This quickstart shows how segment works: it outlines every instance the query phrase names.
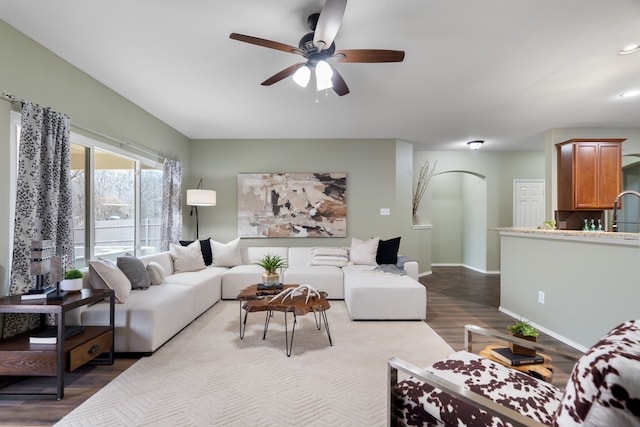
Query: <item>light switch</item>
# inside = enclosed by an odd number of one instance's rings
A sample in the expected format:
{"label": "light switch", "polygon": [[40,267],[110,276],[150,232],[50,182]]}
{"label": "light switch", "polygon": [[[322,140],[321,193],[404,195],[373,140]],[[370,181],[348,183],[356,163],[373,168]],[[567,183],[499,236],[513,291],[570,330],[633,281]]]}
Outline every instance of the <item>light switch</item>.
{"label": "light switch", "polygon": [[380,211],[380,215],[382,216],[386,216],[390,215],[390,209],[388,208],[381,208]]}

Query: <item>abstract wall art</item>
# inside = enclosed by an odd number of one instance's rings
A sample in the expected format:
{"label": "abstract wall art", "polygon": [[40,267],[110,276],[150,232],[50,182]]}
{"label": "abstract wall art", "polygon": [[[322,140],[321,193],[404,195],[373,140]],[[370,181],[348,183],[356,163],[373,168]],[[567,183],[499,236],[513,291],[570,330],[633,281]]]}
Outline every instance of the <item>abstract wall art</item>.
{"label": "abstract wall art", "polygon": [[243,237],[346,237],[346,173],[254,173],[250,174],[238,174],[238,236]]}

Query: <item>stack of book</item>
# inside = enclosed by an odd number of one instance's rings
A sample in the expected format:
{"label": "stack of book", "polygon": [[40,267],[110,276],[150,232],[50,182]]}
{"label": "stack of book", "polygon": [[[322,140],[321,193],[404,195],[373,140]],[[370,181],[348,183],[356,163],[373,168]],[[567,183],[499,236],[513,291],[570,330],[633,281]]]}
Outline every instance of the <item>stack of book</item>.
{"label": "stack of book", "polygon": [[24,294],[21,295],[21,301],[29,300],[46,299],[52,300],[61,299],[64,295],[63,291],[59,293],[56,286],[46,287],[48,288],[35,289],[31,289]]}
{"label": "stack of book", "polygon": [[[29,344],[57,344],[57,326],[47,326],[45,329],[36,331],[32,333],[29,337]],[[84,326],[65,326],[64,333],[64,338],[67,339],[78,334],[84,332]]]}
{"label": "stack of book", "polygon": [[538,354],[534,356],[529,356],[519,355],[514,353],[507,347],[496,347],[491,350],[491,355],[497,359],[502,361],[507,364],[513,366],[518,366],[530,364],[539,364],[544,363],[544,357]]}

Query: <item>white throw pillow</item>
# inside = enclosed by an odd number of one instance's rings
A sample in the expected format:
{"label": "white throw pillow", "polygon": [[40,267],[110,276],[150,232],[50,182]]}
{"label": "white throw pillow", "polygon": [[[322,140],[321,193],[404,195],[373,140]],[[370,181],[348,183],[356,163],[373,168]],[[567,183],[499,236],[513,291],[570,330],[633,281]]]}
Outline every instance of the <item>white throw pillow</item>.
{"label": "white throw pillow", "polygon": [[172,258],[175,272],[188,272],[202,270],[206,267],[201,250],[200,241],[197,240],[185,247],[177,244],[170,243],[169,251]]}
{"label": "white throw pillow", "polygon": [[376,258],[378,246],[380,238],[377,237],[364,241],[353,237],[350,252],[350,260],[353,264],[368,265],[377,265]]}
{"label": "white throw pillow", "polygon": [[162,283],[164,278],[165,274],[163,267],[159,263],[154,261],[150,261],[146,267],[149,277],[151,281],[151,285],[158,285]]}
{"label": "white throw pillow", "polygon": [[342,267],[347,265],[349,261],[348,251],[346,248],[328,247],[318,247],[312,249],[313,259],[308,263],[313,266],[331,266]]}
{"label": "white throw pillow", "polygon": [[106,284],[107,287],[114,290],[117,303],[123,303],[129,295],[131,291],[131,283],[125,274],[119,269],[115,263],[97,260],[99,261],[90,261],[90,279],[93,288],[94,279],[92,281],[91,274],[93,270],[102,283]]}
{"label": "white throw pillow", "polygon": [[239,244],[241,238],[237,238],[226,244],[211,240],[211,244],[213,257],[213,265],[220,267],[233,267],[238,265],[242,265],[242,258]]}

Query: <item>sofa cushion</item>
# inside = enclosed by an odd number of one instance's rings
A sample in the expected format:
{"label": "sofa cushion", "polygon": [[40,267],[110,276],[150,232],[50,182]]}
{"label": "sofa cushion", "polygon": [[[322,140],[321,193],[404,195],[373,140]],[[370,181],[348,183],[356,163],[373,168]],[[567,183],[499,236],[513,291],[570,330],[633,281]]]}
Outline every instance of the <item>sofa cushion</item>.
{"label": "sofa cushion", "polygon": [[314,256],[308,264],[312,266],[329,266],[342,267],[347,265],[349,261],[349,254],[347,248],[329,247],[317,247],[310,250]]}
{"label": "sofa cushion", "polygon": [[284,274],[284,282],[288,284],[308,284],[320,291],[327,292],[327,299],[344,299],[343,275],[341,267],[319,265],[315,266],[306,265],[302,266],[299,265],[287,268]]}
{"label": "sofa cushion", "polygon": [[110,289],[114,290],[117,303],[124,303],[131,291],[131,283],[125,274],[119,269],[115,263],[103,260],[98,260],[89,262],[90,267],[89,271],[90,275],[89,279],[93,287],[105,285]]}
{"label": "sofa cushion", "polygon": [[[213,261],[211,245],[210,238],[200,240],[200,247],[205,265],[207,266],[211,265]],[[180,240],[179,243],[183,246],[188,246],[195,241],[190,241]]]}
{"label": "sofa cushion", "polygon": [[350,260],[353,264],[370,265],[377,265],[376,258],[378,246],[380,238],[376,237],[365,241],[356,238],[352,238],[352,242],[350,250]]}
{"label": "sofa cushion", "polygon": [[376,257],[376,264],[396,264],[398,260],[398,254],[400,243],[401,237],[397,237],[392,239],[386,240],[380,240],[378,245]]}
{"label": "sofa cushion", "polygon": [[162,283],[165,277],[165,273],[163,268],[160,263],[155,261],[151,261],[147,264],[146,269],[149,275],[151,285],[158,285]]}
{"label": "sofa cushion", "polygon": [[211,244],[213,256],[213,264],[218,267],[234,267],[242,264],[242,259],[239,246],[240,240],[241,239],[237,238],[232,241],[225,244],[211,239]]}
{"label": "sofa cushion", "polygon": [[620,325],[613,329],[586,352],[578,361],[574,367],[554,421],[555,426],[575,426],[582,425],[605,426],[625,426],[640,425],[640,320],[631,320]]}
{"label": "sofa cushion", "polygon": [[185,272],[203,270],[206,266],[202,254],[199,241],[196,241],[185,247],[171,243],[169,250],[173,261],[174,271],[177,272]]}
{"label": "sofa cushion", "polygon": [[377,266],[359,265],[351,265],[342,268],[344,279],[344,298],[347,309],[352,320],[384,320],[388,319],[399,320],[422,320],[426,317],[427,297],[425,286],[407,275],[398,275],[374,270]]}
{"label": "sofa cushion", "polygon": [[[145,291],[134,290],[123,304],[118,304],[115,308],[114,319],[115,325],[114,338],[115,352],[153,352],[192,321],[198,314],[195,309],[196,299],[194,289],[184,286],[164,284],[157,286],[153,286]],[[109,303],[99,303],[86,308],[81,314],[81,324],[86,325],[109,325]]]}
{"label": "sofa cushion", "polygon": [[117,257],[116,265],[127,277],[131,284],[131,289],[147,289],[151,284],[151,280],[144,264],[141,260],[133,256],[124,256],[120,257]]}

